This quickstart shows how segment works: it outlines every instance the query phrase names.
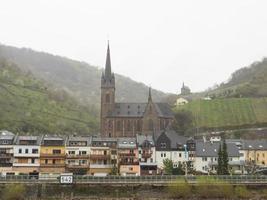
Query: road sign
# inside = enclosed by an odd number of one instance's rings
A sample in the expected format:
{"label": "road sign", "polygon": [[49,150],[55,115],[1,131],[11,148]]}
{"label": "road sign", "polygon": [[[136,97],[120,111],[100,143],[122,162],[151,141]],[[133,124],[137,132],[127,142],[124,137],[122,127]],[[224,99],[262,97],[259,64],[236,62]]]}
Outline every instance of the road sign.
{"label": "road sign", "polygon": [[63,184],[72,184],[73,182],[73,175],[61,175],[60,178],[60,183]]}

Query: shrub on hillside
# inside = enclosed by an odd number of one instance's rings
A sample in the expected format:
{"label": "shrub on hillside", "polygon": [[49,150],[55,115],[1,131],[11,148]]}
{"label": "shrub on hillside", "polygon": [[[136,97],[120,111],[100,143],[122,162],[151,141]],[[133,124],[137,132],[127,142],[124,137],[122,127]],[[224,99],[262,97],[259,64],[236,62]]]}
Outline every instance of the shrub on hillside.
{"label": "shrub on hillside", "polygon": [[3,196],[2,196],[4,200],[24,200],[25,198],[26,193],[26,189],[24,185],[20,184],[11,184],[13,185],[8,185],[5,187],[3,192]]}
{"label": "shrub on hillside", "polygon": [[237,198],[238,197],[240,199],[248,199],[252,196],[251,195],[247,188],[245,187],[247,186],[236,186],[234,190],[234,192]]}

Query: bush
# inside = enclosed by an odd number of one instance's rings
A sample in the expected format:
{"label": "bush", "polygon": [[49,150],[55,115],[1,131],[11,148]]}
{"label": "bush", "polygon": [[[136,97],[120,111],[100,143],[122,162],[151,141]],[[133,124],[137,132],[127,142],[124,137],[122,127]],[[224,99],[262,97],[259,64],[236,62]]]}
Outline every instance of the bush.
{"label": "bush", "polygon": [[10,185],[6,185],[3,192],[3,199],[6,200],[23,200],[26,198],[24,198],[26,194],[26,189],[24,185],[20,184],[14,184]]}
{"label": "bush", "polygon": [[240,199],[249,199],[251,195],[247,188],[245,187],[247,186],[236,186],[234,192],[237,198],[238,197]]}
{"label": "bush", "polygon": [[173,198],[180,198],[184,199],[190,197],[192,189],[190,185],[186,182],[185,181],[185,180],[180,179],[178,180],[174,183],[172,184],[168,187],[168,191],[169,195]]}
{"label": "bush", "polygon": [[216,180],[212,178],[214,177],[205,176],[207,177],[201,177],[197,180],[197,184],[195,187],[197,197],[198,196],[204,198],[231,198],[233,194],[233,186],[221,180]]}

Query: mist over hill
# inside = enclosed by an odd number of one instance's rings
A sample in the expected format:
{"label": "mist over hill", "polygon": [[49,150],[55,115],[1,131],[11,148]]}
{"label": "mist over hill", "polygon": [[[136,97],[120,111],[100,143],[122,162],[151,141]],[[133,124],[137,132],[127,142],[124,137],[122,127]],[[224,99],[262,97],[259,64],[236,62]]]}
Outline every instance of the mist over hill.
{"label": "mist over hill", "polygon": [[228,81],[206,91],[205,94],[207,96],[211,96],[215,98],[219,98],[246,97],[266,97],[267,95],[267,58],[265,58],[260,61],[255,62],[250,65],[246,67],[241,68],[232,73]]}
{"label": "mist over hill", "polygon": [[69,96],[65,91],[48,87],[43,81],[37,79],[30,73],[24,72],[15,64],[0,58],[0,130],[5,129],[15,133],[34,134],[71,134],[75,133],[80,134],[94,134],[98,132],[98,120],[98,111],[92,106],[83,106],[78,104],[76,100]]}
{"label": "mist over hill", "polygon": [[[0,45],[0,57],[17,64],[18,67],[24,71],[31,71],[36,77],[41,79],[50,84],[55,88],[62,89],[73,96],[80,102],[87,105],[91,104],[99,106],[100,102],[100,81],[102,70],[101,68],[93,66],[84,62],[75,61],[64,57],[52,55],[47,53],[34,51],[34,50],[23,48],[17,48],[9,46]],[[148,86],[142,83],[136,82],[126,77],[116,74],[116,100],[124,102],[126,101],[135,102],[146,102],[148,95]],[[160,101],[168,95],[158,90],[152,90],[154,101]]]}

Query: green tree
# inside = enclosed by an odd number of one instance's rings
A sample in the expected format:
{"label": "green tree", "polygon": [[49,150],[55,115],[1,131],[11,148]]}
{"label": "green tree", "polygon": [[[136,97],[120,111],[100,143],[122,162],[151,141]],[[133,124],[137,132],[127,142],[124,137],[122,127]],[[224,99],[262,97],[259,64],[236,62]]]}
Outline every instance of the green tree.
{"label": "green tree", "polygon": [[173,170],[172,174],[175,175],[184,175],[185,173],[183,167],[184,166],[180,163],[179,163],[177,168],[173,168]]}
{"label": "green tree", "polygon": [[223,141],[222,156],[222,171],[223,175],[228,175],[229,173],[229,160],[228,156],[227,145],[224,139]]}
{"label": "green tree", "polygon": [[218,175],[222,175],[223,174],[222,170],[223,164],[223,154],[221,146],[221,144],[220,144],[218,152],[218,162],[217,173]]}
{"label": "green tree", "polygon": [[116,165],[114,164],[111,170],[110,175],[118,175],[118,169]]}
{"label": "green tree", "polygon": [[173,161],[167,158],[168,159],[164,159],[163,162],[164,173],[170,175],[172,175],[174,170],[173,165]]}
{"label": "green tree", "polygon": [[193,129],[193,116],[191,112],[186,110],[178,110],[175,114],[175,120],[173,124],[173,127],[175,131],[184,135],[185,134],[189,131]]}

